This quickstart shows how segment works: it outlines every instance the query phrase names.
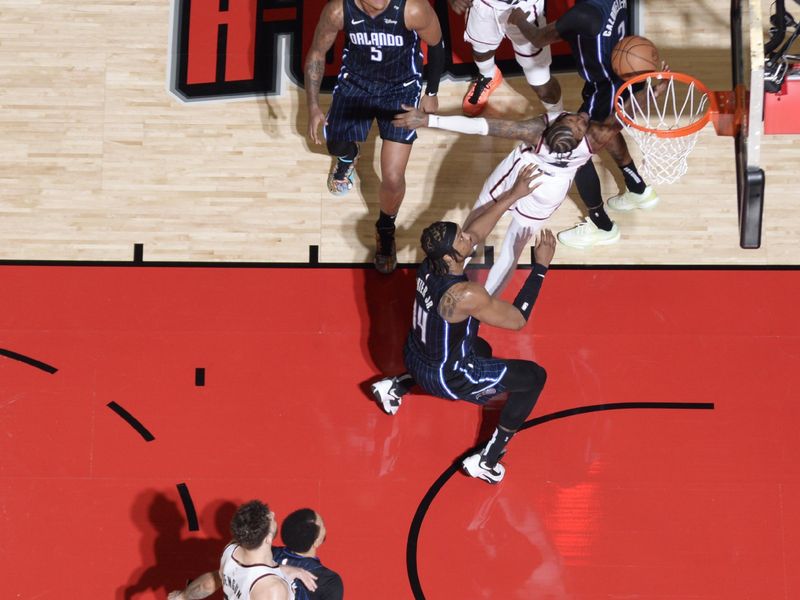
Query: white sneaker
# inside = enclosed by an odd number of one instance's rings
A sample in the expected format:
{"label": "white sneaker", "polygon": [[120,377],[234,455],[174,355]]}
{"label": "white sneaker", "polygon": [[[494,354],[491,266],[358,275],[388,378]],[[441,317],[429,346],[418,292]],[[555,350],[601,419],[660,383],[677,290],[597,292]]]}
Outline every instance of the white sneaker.
{"label": "white sneaker", "polygon": [[376,401],[383,411],[390,415],[397,414],[402,402],[402,396],[398,393],[397,386],[397,378],[393,377],[381,380],[371,385],[372,394]]}
{"label": "white sneaker", "polygon": [[570,229],[558,233],[557,238],[561,243],[572,248],[583,249],[589,248],[598,245],[608,245],[616,243],[620,238],[620,231],[618,226],[614,223],[610,231],[605,231],[598,228],[593,224],[589,217],[586,217],[584,222]]}
{"label": "white sneaker", "polygon": [[628,211],[636,209],[649,209],[654,207],[659,203],[659,198],[655,191],[651,186],[647,186],[642,194],[637,194],[628,190],[625,192],[609,199],[607,203],[610,209],[618,211]]}
{"label": "white sneaker", "polygon": [[493,468],[488,467],[482,460],[482,453],[476,453],[463,460],[462,465],[466,474],[472,477],[477,478],[492,484],[497,484],[504,478],[505,472],[505,467],[498,462]]}

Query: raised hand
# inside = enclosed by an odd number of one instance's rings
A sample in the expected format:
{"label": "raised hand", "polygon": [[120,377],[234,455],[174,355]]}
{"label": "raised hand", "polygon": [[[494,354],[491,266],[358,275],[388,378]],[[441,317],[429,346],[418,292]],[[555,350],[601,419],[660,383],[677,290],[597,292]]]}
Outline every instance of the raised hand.
{"label": "raised hand", "polygon": [[556,246],[556,239],[551,230],[545,229],[541,231],[534,247],[535,262],[548,268],[554,255]]}
{"label": "raised hand", "polygon": [[538,166],[532,164],[528,164],[520,170],[512,188],[512,194],[517,198],[521,198],[530,194],[530,192],[542,183],[538,180],[541,176]]}
{"label": "raised hand", "polygon": [[509,23],[518,27],[522,22],[527,22],[529,17],[530,13],[523,10],[515,7],[509,16],[508,21]]}
{"label": "raised hand", "polygon": [[317,584],[316,582],[317,576],[306,570],[301,568],[287,565],[281,565],[280,569],[288,578],[300,580],[308,590],[312,592],[317,589]]}

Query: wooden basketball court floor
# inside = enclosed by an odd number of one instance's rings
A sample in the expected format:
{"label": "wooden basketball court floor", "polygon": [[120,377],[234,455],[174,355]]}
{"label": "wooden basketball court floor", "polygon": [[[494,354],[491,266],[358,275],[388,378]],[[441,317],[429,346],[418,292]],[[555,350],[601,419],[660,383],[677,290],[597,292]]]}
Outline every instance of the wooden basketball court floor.
{"label": "wooden basketball court floor", "polygon": [[[366,144],[356,194],[335,200],[323,188],[329,159],[304,141],[305,109],[303,94],[287,80],[282,95],[217,103],[181,103],[167,89],[172,8],[157,0],[0,1],[0,145],[0,382],[0,572],[4,598],[82,597],[159,598],[217,562],[233,505],[256,496],[270,502],[280,516],[305,505],[321,511],[330,530],[321,559],[343,575],[348,598],[629,598],[795,598],[800,590],[795,571],[800,525],[792,509],[800,492],[792,367],[800,354],[795,306],[797,291],[796,136],[766,137],[762,149],[767,177],[763,243],[760,250],[739,250],[732,142],[704,130],[684,181],[658,189],[663,201],[655,211],[618,217],[624,236],[618,245],[581,253],[561,247],[530,326],[521,333],[486,332],[498,355],[531,357],[549,369],[548,385],[526,428],[511,442],[507,479],[497,488],[464,478],[456,469],[458,457],[479,442],[493,415],[464,404],[413,395],[394,418],[381,414],[365,392],[374,377],[402,369],[399,353],[409,320],[412,270],[381,278],[369,268],[377,177],[371,168],[379,142]],[[425,131],[413,150],[399,231],[400,261],[419,261],[416,239],[428,221],[465,217],[484,178],[514,144]],[[656,42],[674,69],[694,73],[714,89],[729,85],[727,3],[651,0],[643,4],[643,33]],[[494,114],[519,116],[536,113],[520,79],[509,79],[493,98]],[[464,82],[444,82],[440,112],[457,113]],[[553,220],[553,229],[566,228],[580,217],[576,203],[568,200]],[[567,98],[578,99],[577,77],[558,73]],[[604,191],[619,189],[612,172],[602,169]],[[308,266],[311,245],[320,264]]]}

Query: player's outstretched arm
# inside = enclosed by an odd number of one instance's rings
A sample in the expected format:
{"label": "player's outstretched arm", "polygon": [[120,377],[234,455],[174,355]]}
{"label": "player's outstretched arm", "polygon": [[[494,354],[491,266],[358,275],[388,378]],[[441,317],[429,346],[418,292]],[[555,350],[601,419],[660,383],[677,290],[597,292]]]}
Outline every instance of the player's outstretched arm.
{"label": "player's outstretched arm", "polygon": [[184,590],[171,592],[168,596],[168,600],[198,600],[206,598],[212,595],[215,591],[221,587],[221,580],[218,572],[215,571],[206,573],[192,580]]}
{"label": "player's outstretched arm", "polygon": [[485,135],[522,141],[532,145],[537,145],[546,127],[546,123],[543,115],[529,120],[518,121],[490,118],[472,118],[460,116],[441,116],[427,113],[412,106],[401,104],[405,112],[396,114],[393,120],[394,126],[410,129],[416,129],[425,127],[442,129],[462,133],[476,135]]}
{"label": "player's outstretched arm", "polygon": [[291,579],[299,579],[309,591],[314,592],[317,588],[317,576],[305,569],[289,565],[281,565],[279,568],[285,575]]}
{"label": "player's outstretched arm", "polygon": [[487,204],[487,208],[475,215],[470,215],[462,228],[469,233],[476,244],[483,243],[505,212],[518,200],[526,196],[540,184],[541,173],[535,165],[529,164],[521,169],[513,186],[507,191],[500,195],[494,203]]}
{"label": "player's outstretched arm", "polygon": [[453,285],[449,288],[440,301],[437,309],[442,318],[451,323],[459,322],[471,316],[487,324],[506,329],[519,330],[526,324],[531,313],[555,250],[555,237],[549,229],[542,231],[534,249],[535,262],[528,277],[516,297],[513,303],[509,303],[492,296],[482,285],[474,282],[466,282]]}
{"label": "player's outstretched arm", "polygon": [[309,119],[308,130],[308,136],[316,145],[322,142],[319,131],[320,125],[325,123],[325,117],[319,105],[319,92],[324,74],[325,62],[325,56],[334,43],[339,31],[344,28],[343,15],[343,5],[342,0],[334,0],[325,4],[315,31],[313,41],[307,57],[304,69],[304,81],[306,92]]}
{"label": "player's outstretched arm", "polygon": [[491,296],[483,286],[474,282],[464,282],[450,287],[440,300],[438,307],[439,314],[448,322],[460,322],[471,316],[478,319],[482,322],[505,329],[518,330],[524,326],[526,321],[518,309],[511,304]]}

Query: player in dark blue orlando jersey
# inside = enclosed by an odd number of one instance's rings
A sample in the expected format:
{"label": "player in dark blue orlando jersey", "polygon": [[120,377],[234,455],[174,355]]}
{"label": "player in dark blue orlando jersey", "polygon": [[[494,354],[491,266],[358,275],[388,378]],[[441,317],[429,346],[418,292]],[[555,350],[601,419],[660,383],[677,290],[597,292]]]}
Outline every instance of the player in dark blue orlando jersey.
{"label": "player in dark blue orlando jersey", "polygon": [[[568,41],[577,66],[578,75],[586,82],[582,91],[583,103],[578,112],[587,112],[591,120],[601,122],[614,112],[613,99],[622,82],[611,67],[611,52],[619,40],[629,34],[626,30],[629,0],[576,0],[576,4],[556,21],[539,29],[527,23],[525,12],[515,10],[510,17],[536,47],[542,47],[560,40]],[[598,174],[591,160],[576,173],[575,182],[589,213],[586,221],[573,228],[560,232],[557,239],[566,245],[581,249],[614,243],[620,239],[620,230],[605,211]],[[627,191],[609,199],[609,208],[622,211],[653,207],[660,201],[654,189],[647,185],[637,170],[621,133],[606,147],[621,170],[627,187]]]}
{"label": "player in dark blue orlando jersey", "polygon": [[538,174],[536,166],[530,165],[521,170],[513,186],[478,216],[465,224],[463,229],[451,222],[436,222],[424,230],[420,241],[426,256],[417,273],[413,321],[404,350],[405,365],[409,373],[375,382],[372,387],[373,394],[384,412],[396,414],[403,396],[416,382],[427,393],[447,399],[461,399],[483,405],[500,393],[507,392],[508,398],[501,412],[498,426],[484,449],[463,459],[463,467],[467,474],[496,484],[504,478],[505,469],[499,460],[511,438],[532,411],[546,381],[546,371],[533,361],[492,358],[489,344],[477,336],[480,322],[506,329],[521,329],[529,318],[555,249],[555,238],[549,230],[543,231],[535,247],[536,263],[512,304],[490,295],[482,285],[468,280],[463,270],[476,245],[484,241],[503,214],[519,199],[529,194]]}
{"label": "player in dark blue orlando jersey", "polygon": [[[319,128],[323,125],[328,152],[337,159],[328,177],[328,190],[335,195],[345,194],[352,188],[359,143],[365,141],[373,121],[377,120],[383,142],[381,152],[381,180],[378,193],[380,213],[376,226],[376,243],[375,266],[381,273],[390,273],[396,268],[395,220],[405,193],[405,171],[416,132],[394,127],[391,122],[395,114],[402,112],[401,104],[418,106],[427,112],[435,112],[438,107],[437,92],[444,65],[444,47],[438,17],[427,0],[330,0],[323,9],[305,65],[305,83],[308,107],[308,135],[315,144],[321,143]],[[319,91],[324,71],[325,57],[342,29],[346,37],[342,65],[327,116],[323,114],[319,104]],[[426,92],[422,94],[422,57],[419,41],[428,43],[428,76]]]}

